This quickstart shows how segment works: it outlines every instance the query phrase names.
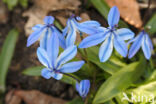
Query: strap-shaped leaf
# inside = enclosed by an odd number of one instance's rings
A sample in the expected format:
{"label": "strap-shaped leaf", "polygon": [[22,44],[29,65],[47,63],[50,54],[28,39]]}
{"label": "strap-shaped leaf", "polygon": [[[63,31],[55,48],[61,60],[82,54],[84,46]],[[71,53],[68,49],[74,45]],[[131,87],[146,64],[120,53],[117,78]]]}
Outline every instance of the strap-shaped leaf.
{"label": "strap-shaped leaf", "polygon": [[136,62],[128,65],[122,68],[121,70],[114,74],[103,83],[99,89],[94,99],[93,104],[100,104],[105,102],[111,99],[119,94],[119,93],[127,88],[143,74],[145,68],[146,62],[145,64],[145,59],[141,59],[141,61],[140,62]]}
{"label": "strap-shaped leaf", "polygon": [[5,83],[6,77],[8,70],[8,69],[10,65],[11,60],[13,55],[16,44],[16,43],[18,36],[19,33],[18,32],[16,29],[14,29],[10,31],[5,41],[1,51],[0,58],[0,93],[1,91],[4,92],[5,90]]}
{"label": "strap-shaped leaf", "polygon": [[31,67],[26,69],[22,72],[24,75],[33,76],[40,76],[41,74],[41,70],[46,67],[42,66],[38,66],[36,67]]}
{"label": "strap-shaped leaf", "polygon": [[156,13],[155,13],[148,22],[145,26],[145,28],[149,28],[149,32],[148,30],[149,33],[154,35],[155,32],[156,34],[156,22],[155,24],[156,18]]}

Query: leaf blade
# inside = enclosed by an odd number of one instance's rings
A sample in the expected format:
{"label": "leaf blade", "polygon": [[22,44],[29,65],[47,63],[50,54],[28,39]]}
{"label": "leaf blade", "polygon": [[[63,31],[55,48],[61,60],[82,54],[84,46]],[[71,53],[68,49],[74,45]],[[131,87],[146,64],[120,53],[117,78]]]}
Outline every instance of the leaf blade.
{"label": "leaf blade", "polygon": [[[98,91],[94,99],[93,104],[98,104],[103,103],[109,100],[114,97],[122,91],[126,89],[127,88],[142,75],[143,71],[142,67],[143,68],[146,68],[142,66],[145,65],[144,59],[143,61],[133,63],[124,67],[119,71],[111,76],[112,77],[108,78],[109,79],[105,81],[107,82],[104,82]],[[140,69],[142,70],[139,70]]]}
{"label": "leaf blade", "polygon": [[9,33],[6,39],[2,48],[2,50],[0,56],[0,91],[4,92],[5,90],[5,81],[8,70],[11,60],[12,59],[16,44],[16,43],[18,36],[19,33],[18,32],[16,29],[12,29]]}

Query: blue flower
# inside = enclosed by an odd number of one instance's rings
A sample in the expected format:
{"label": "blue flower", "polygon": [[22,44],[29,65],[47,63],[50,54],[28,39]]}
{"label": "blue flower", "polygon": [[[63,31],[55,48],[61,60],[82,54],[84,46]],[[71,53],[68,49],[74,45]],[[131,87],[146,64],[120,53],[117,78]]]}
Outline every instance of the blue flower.
{"label": "blue flower", "polygon": [[84,33],[88,34],[92,35],[90,34],[95,34],[97,31],[97,29],[95,29],[101,25],[96,21],[87,21],[80,23],[76,22],[81,20],[81,18],[79,17],[75,17],[75,15],[72,15],[67,21],[67,25],[63,30],[63,35],[66,36],[67,34],[66,41],[66,45],[67,47],[73,45],[74,45],[74,44],[76,40],[76,32],[79,32],[80,34]]}
{"label": "blue flower", "polygon": [[104,62],[108,60],[112,53],[113,49],[113,44],[114,46],[114,47],[118,53],[122,55],[124,57],[128,56],[127,55],[128,50],[127,45],[126,46],[125,40],[128,40],[134,37],[134,33],[130,30],[126,28],[116,29],[116,27],[119,21],[120,16],[118,8],[115,6],[113,7],[112,7],[108,15],[108,22],[109,26],[108,28],[100,27],[99,28],[99,32],[97,34],[89,36],[82,41],[79,46],[79,48],[85,48],[97,45],[97,44],[102,43],[102,44],[99,51],[99,57],[101,62]]}
{"label": "blue flower", "polygon": [[32,29],[34,31],[28,38],[27,43],[27,47],[28,47],[30,46],[38,40],[40,40],[40,47],[44,48],[45,49],[47,48],[47,44],[49,37],[55,33],[58,35],[60,46],[65,49],[66,48],[65,43],[65,39],[64,37],[54,25],[53,23],[54,21],[54,17],[50,16],[46,16],[44,19],[44,23],[46,24],[43,25],[39,24],[34,26]]}
{"label": "blue flower", "polygon": [[90,81],[88,80],[83,80],[79,83],[76,83],[76,89],[79,93],[79,95],[83,98],[85,98],[87,95],[90,89]]}
{"label": "blue flower", "polygon": [[47,50],[44,49],[40,47],[37,50],[37,54],[39,61],[47,68],[42,69],[41,74],[44,78],[48,79],[52,77],[58,80],[62,78],[64,72],[65,73],[72,73],[77,71],[81,68],[84,63],[84,61],[78,61],[66,63],[73,58],[74,58],[77,53],[77,47],[75,46],[71,46],[67,48],[58,56],[59,52],[59,41],[57,37],[57,34],[53,33],[55,34],[51,35],[48,41],[48,43]]}
{"label": "blue flower", "polygon": [[128,58],[132,58],[138,51],[140,48],[141,46],[144,54],[145,57],[147,57],[145,58],[149,60],[150,59],[153,48],[152,42],[147,33],[143,30],[143,31],[140,32],[138,36],[128,42],[128,44],[132,42],[133,42],[132,46],[131,46],[129,51]]}

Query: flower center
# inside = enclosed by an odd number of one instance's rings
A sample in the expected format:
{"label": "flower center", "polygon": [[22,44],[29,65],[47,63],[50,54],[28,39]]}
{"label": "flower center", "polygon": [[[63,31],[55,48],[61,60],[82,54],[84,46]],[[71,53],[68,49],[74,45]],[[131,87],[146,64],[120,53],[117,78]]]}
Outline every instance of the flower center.
{"label": "flower center", "polygon": [[51,27],[55,25],[53,24],[48,24],[47,27]]}

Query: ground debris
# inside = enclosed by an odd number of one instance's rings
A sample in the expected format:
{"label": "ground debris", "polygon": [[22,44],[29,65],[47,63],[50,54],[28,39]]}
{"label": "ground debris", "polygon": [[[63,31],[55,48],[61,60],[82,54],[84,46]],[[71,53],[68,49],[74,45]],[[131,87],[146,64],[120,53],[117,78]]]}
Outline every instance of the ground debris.
{"label": "ground debris", "polygon": [[21,90],[17,90],[13,91],[14,90],[10,91],[6,96],[6,99],[5,100],[6,104],[21,104],[21,101],[24,101],[24,103],[29,104],[65,104],[66,102],[66,101],[61,99],[50,96],[43,93],[39,91],[35,90],[27,91]]}
{"label": "ground debris", "polygon": [[142,25],[142,21],[140,16],[139,5],[136,1],[137,0],[106,0],[106,2],[107,2],[110,7],[111,5],[111,7],[116,5],[119,9],[121,17],[127,22],[132,25],[136,27],[136,28],[140,28]]}
{"label": "ground debris", "polygon": [[77,7],[81,4],[79,0],[74,0],[74,2],[73,4],[73,0],[34,0],[34,5],[27,11],[23,13],[24,18],[25,17],[29,17],[29,18],[25,26],[25,31],[27,36],[32,32],[31,28],[36,24],[41,24],[43,23],[43,19],[50,11],[63,10],[67,9],[70,10],[75,10],[79,8]]}

